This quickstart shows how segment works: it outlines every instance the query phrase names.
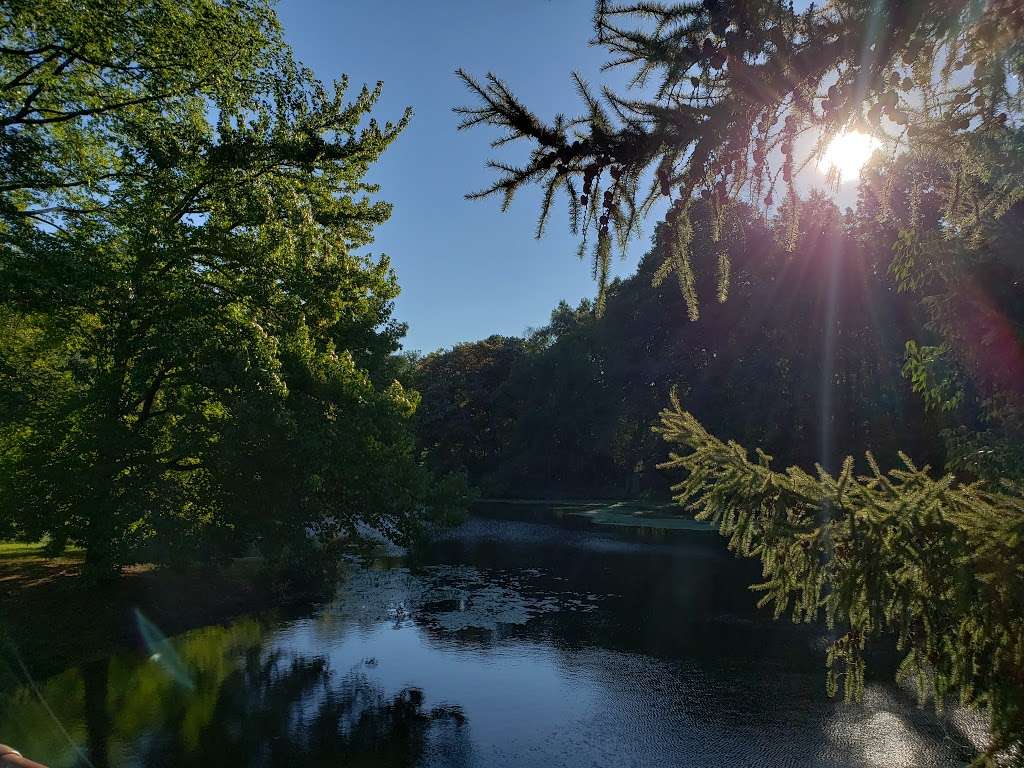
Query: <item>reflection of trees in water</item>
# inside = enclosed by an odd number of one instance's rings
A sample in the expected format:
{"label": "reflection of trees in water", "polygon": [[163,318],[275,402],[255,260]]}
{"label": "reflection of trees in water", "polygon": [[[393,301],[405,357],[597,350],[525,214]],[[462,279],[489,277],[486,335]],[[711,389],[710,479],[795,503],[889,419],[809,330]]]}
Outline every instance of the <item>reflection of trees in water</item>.
{"label": "reflection of trees in water", "polygon": [[[452,565],[434,564],[384,569],[356,566],[350,569],[338,598],[301,628],[317,643],[335,643],[339,638],[376,632],[384,625],[396,628],[415,626],[421,641],[428,647],[444,651],[459,647],[475,650],[491,648],[508,639],[535,638],[536,633],[528,628],[543,618],[554,624],[566,621],[565,631],[570,633],[581,617],[597,611],[600,595],[569,588],[564,579],[553,577],[544,569],[494,568],[483,562],[478,565]],[[558,642],[560,634],[556,632],[550,635],[551,642]]]}
{"label": "reflection of trees in water", "polygon": [[470,754],[468,736],[461,711],[454,708],[425,709],[423,692],[409,688],[389,697],[362,675],[352,675],[336,680],[324,658],[293,657],[281,652],[265,654],[249,653],[242,668],[222,686],[214,721],[216,727],[205,730],[197,752],[203,762],[214,765],[289,766],[347,765],[404,766],[418,765],[428,753],[442,764],[457,765],[467,764]]}
{"label": "reflection of trees in water", "polygon": [[109,768],[109,738],[112,730],[111,716],[108,708],[109,694],[109,658],[85,665],[82,669],[82,675],[84,686],[84,712],[88,745],[88,758],[93,768]]}
{"label": "reflection of trees in water", "polygon": [[[18,685],[23,679],[23,674],[8,647],[2,647],[2,651],[4,691],[0,691],[0,732],[5,743],[16,744],[24,753],[44,760],[53,768],[73,765],[76,758],[74,744],[84,744],[86,740],[84,710],[85,686],[81,670],[75,668],[47,680],[40,688],[47,704],[41,703],[30,685]],[[61,725],[54,723],[55,716]]]}
{"label": "reflection of trees in water", "polygon": [[124,655],[72,669],[39,685],[45,706],[27,686],[0,701],[0,727],[27,752],[57,768],[92,764],[97,768],[126,765],[163,766],[191,765],[258,766],[412,766],[428,758],[431,765],[460,766],[469,763],[470,746],[464,714],[456,708],[425,708],[423,692],[410,688],[390,696],[361,675],[335,676],[324,657],[296,655],[286,650],[264,650],[265,627],[254,621],[242,621],[228,627],[211,627],[188,634],[172,642],[179,662],[193,672],[195,684],[190,690],[177,682],[157,660]]}

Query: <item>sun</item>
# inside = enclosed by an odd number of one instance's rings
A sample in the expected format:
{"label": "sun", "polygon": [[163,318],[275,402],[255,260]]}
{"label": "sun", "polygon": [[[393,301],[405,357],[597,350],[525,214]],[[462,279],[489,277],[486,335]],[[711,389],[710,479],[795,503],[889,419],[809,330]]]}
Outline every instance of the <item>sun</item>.
{"label": "sun", "polygon": [[856,131],[851,131],[837,134],[832,140],[823,155],[818,168],[827,173],[834,168],[838,174],[840,182],[849,182],[859,178],[861,170],[881,144],[875,137]]}

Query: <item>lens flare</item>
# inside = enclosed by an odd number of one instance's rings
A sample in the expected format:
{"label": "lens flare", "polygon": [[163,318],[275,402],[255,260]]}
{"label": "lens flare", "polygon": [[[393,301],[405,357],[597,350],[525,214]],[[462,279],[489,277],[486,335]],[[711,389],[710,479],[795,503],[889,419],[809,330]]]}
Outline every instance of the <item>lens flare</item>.
{"label": "lens flare", "polygon": [[862,168],[881,145],[877,139],[870,135],[855,131],[851,131],[838,134],[833,138],[823,155],[819,164],[819,169],[826,173],[834,172],[838,174],[840,182],[848,182],[858,179]]}
{"label": "lens flare", "polygon": [[136,608],[134,612],[139,632],[148,653],[150,661],[163,669],[165,673],[183,688],[189,691],[195,690],[195,684],[190,671],[186,665],[179,657],[168,638],[162,633],[158,627],[149,620]]}

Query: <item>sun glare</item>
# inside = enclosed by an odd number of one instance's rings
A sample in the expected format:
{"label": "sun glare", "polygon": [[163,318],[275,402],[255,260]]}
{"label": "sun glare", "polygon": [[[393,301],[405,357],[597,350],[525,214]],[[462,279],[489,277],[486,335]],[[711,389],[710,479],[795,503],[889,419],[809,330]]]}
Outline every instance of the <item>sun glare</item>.
{"label": "sun glare", "polygon": [[872,136],[856,131],[840,133],[834,137],[823,155],[819,164],[819,168],[826,173],[833,169],[837,172],[841,182],[846,182],[858,179],[862,168],[880,146],[880,142]]}

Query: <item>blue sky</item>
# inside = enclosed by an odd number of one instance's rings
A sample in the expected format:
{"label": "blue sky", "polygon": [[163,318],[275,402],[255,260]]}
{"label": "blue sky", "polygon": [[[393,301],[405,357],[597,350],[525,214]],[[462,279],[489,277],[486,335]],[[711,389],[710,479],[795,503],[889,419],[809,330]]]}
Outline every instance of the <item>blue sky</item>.
{"label": "blue sky", "polygon": [[[498,200],[466,201],[463,194],[485,187],[493,175],[483,165],[494,154],[488,144],[497,134],[483,127],[459,133],[453,107],[471,101],[454,72],[459,66],[482,78],[490,70],[505,79],[524,102],[545,120],[560,112],[577,114],[579,102],[569,75],[576,69],[592,82],[623,86],[627,72],[600,73],[605,51],[589,45],[593,0],[520,0],[515,3],[394,0],[281,0],[278,10],[286,35],[300,59],[327,81],[346,72],[354,89],[383,80],[385,89],[376,114],[379,119],[397,119],[407,105],[415,109],[411,125],[373,169],[370,180],[381,184],[381,197],[394,203],[393,219],[379,229],[373,251],[390,255],[402,288],[395,315],[410,325],[405,348],[426,351],[498,333],[515,336],[547,322],[552,308],[563,298],[574,304],[595,292],[589,261],[576,258],[578,238],[570,233],[564,204],[557,208],[543,240],[532,238],[540,203],[537,189],[523,190],[508,213],[501,214]],[[612,274],[629,275],[648,246],[654,222],[651,218],[641,239],[634,241],[625,261],[615,261]]]}
{"label": "blue sky", "polygon": [[[587,45],[591,32],[592,0],[521,0],[517,3],[384,0],[370,3],[345,0],[282,0],[277,9],[286,33],[299,58],[325,80],[346,72],[353,87],[382,80],[385,88],[377,113],[379,119],[398,118],[407,104],[415,110],[411,124],[370,175],[382,188],[379,196],[394,203],[393,219],[379,229],[372,251],[390,255],[403,291],[396,303],[396,316],[410,325],[405,347],[427,351],[495,333],[519,335],[528,327],[544,325],[558,300],[576,301],[595,292],[589,262],[576,259],[578,239],[570,233],[564,205],[557,209],[544,239],[532,238],[540,201],[536,190],[524,190],[508,213],[501,214],[498,200],[466,201],[463,196],[486,185],[491,176],[483,163],[493,155],[488,143],[496,135],[484,128],[458,133],[452,107],[471,101],[453,71],[460,66],[481,77],[490,70],[506,79],[525,102],[546,119],[560,111],[575,113],[578,102],[569,74],[578,69],[595,82],[601,80],[602,51]],[[649,239],[635,242],[628,261],[614,264],[616,275],[632,272]]]}

